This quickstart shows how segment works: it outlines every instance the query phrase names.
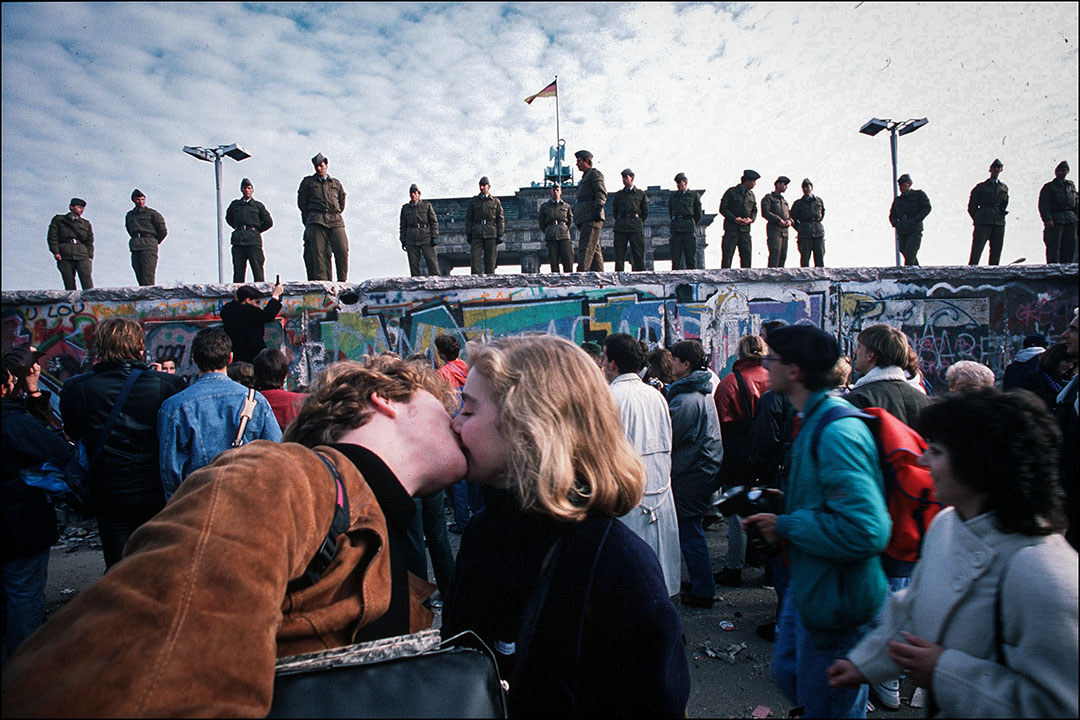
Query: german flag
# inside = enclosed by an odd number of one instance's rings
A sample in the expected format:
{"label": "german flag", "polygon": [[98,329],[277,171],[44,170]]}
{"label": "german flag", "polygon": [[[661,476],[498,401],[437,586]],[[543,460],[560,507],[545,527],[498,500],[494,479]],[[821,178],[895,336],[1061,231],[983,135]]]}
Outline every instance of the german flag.
{"label": "german flag", "polygon": [[548,97],[557,97],[557,79],[537,93],[529,97],[523,101],[530,105],[535,98]]}

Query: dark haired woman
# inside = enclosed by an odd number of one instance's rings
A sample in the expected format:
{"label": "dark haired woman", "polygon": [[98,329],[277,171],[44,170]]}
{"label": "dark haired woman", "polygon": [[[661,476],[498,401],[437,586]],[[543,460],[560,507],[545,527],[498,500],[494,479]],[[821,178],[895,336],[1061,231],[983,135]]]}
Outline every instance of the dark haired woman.
{"label": "dark haired woman", "polygon": [[1061,488],[1055,483],[1060,433],[1041,400],[1024,390],[1005,393],[991,388],[945,396],[921,410],[917,427],[930,444],[921,461],[933,475],[937,497],[949,507],[937,515],[926,536],[922,556],[908,589],[890,596],[881,625],[829,670],[831,685],[849,687],[906,673],[918,686],[928,689],[927,714],[933,717],[1078,717],[1078,554],[1062,538]]}

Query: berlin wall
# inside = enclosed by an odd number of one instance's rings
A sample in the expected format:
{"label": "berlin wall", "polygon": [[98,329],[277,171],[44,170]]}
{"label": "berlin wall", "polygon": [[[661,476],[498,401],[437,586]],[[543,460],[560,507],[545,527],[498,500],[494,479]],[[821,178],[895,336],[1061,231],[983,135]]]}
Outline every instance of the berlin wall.
{"label": "berlin wall", "polygon": [[[575,342],[600,341],[609,333],[624,332],[647,341],[650,347],[669,346],[682,339],[699,338],[712,356],[712,368],[721,376],[730,371],[740,336],[758,332],[762,322],[772,319],[812,324],[836,335],[844,351],[851,354],[858,332],[866,326],[882,322],[903,330],[919,354],[923,372],[938,389],[945,389],[945,369],[965,358],[989,365],[999,377],[1027,334],[1040,333],[1054,341],[1065,329],[1078,302],[1077,264],[991,267],[745,269],[641,273],[521,274],[380,279],[357,284],[317,282],[287,284],[280,317],[268,325],[267,344],[281,348],[290,360],[290,388],[304,387],[322,369],[334,361],[390,350],[405,355],[421,352],[432,356],[435,335],[448,332],[462,340],[536,332],[559,335]],[[190,357],[190,343],[197,330],[220,323],[220,307],[231,298],[231,284],[144,288],[97,288],[86,291],[8,291],[1,293],[4,348],[31,343],[44,353],[41,363],[47,387],[55,389],[67,378],[90,367],[96,322],[117,317],[136,319],[145,328],[148,354],[155,360],[173,358],[180,373],[193,378],[198,372]]]}

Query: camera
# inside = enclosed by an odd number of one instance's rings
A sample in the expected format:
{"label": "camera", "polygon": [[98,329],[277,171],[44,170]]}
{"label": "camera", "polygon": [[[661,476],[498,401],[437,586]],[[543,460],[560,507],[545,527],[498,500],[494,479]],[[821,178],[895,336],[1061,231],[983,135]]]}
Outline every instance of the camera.
{"label": "camera", "polygon": [[[780,509],[780,504],[773,493],[769,493],[765,487],[751,487],[740,485],[731,488],[715,499],[712,504],[716,512],[728,517],[736,515],[744,518],[759,513],[778,513]],[[746,531],[748,540],[755,548],[765,549],[768,545],[757,529],[753,527]]]}

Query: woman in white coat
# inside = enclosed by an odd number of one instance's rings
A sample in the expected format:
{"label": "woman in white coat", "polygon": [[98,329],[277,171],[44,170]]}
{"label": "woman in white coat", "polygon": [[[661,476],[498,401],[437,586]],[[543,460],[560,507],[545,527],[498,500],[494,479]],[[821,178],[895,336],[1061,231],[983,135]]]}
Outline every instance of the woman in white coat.
{"label": "woman in white coat", "polygon": [[921,411],[916,426],[930,443],[920,462],[931,470],[938,499],[950,506],[932,521],[910,587],[890,596],[881,625],[829,670],[831,685],[848,687],[906,674],[919,686],[928,689],[926,708],[929,717],[1078,717],[1078,555],[1063,539],[1062,489],[1057,482],[1059,431],[1042,402],[1026,390],[1006,393],[988,388],[944,396]]}

